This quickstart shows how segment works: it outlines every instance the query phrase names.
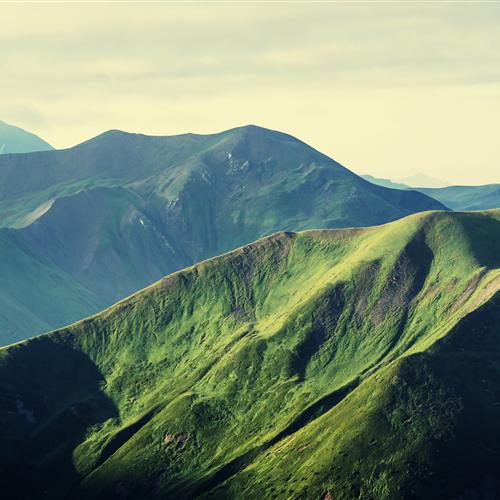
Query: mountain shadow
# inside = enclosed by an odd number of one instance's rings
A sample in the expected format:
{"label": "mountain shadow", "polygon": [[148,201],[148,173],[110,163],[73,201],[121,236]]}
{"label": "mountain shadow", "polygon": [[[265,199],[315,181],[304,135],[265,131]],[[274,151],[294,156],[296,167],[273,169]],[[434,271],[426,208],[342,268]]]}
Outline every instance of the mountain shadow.
{"label": "mountain shadow", "polygon": [[2,497],[11,500],[26,500],[34,498],[51,500],[63,499],[88,471],[89,465],[79,471],[73,455],[74,449],[85,437],[88,429],[99,427],[105,420],[118,418],[118,409],[102,390],[105,380],[100,370],[88,355],[64,342],[58,342],[50,337],[39,337],[11,348],[12,356],[7,370],[4,361],[4,353],[0,350],[0,414],[2,422],[0,429],[0,462],[2,474],[10,478],[2,485]]}

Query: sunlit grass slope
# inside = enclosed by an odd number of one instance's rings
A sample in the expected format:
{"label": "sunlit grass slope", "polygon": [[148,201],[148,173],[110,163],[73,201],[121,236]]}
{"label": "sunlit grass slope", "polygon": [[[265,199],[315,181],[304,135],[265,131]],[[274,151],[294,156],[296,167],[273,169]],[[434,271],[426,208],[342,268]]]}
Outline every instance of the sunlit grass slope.
{"label": "sunlit grass slope", "polygon": [[500,441],[499,325],[500,321],[500,211],[477,213],[427,212],[374,228],[280,233],[171,275],[95,317],[0,351],[0,464],[5,472],[4,488],[14,498],[74,498],[362,498],[443,498],[498,490]]}

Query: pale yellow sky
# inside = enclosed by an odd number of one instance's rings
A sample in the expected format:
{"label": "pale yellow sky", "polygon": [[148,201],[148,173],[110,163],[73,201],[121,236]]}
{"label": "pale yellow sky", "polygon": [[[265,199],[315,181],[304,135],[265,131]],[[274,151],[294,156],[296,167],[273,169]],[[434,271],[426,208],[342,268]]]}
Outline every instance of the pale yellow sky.
{"label": "pale yellow sky", "polygon": [[326,153],[358,173],[397,178],[420,172],[456,183],[500,182],[499,143],[500,97],[500,3],[420,3],[416,2],[362,3],[183,3],[42,3],[0,3],[0,118],[37,133],[57,147],[67,147],[112,128],[149,134],[208,133],[250,123],[288,132]]}

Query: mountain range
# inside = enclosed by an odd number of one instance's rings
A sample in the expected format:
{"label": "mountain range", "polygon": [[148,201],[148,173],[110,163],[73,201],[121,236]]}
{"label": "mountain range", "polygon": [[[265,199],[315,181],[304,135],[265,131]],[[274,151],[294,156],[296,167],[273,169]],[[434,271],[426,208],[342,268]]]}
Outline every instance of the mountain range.
{"label": "mountain range", "polygon": [[397,179],[393,182],[404,184],[413,188],[417,187],[428,188],[442,188],[450,186],[449,182],[421,173],[411,175]]}
{"label": "mountain range", "polygon": [[[96,316],[68,327],[0,350],[0,464],[3,472],[2,493],[9,499],[291,498],[388,499],[497,498],[500,493],[500,210],[474,213],[426,212],[376,227],[296,232],[283,231],[175,273]],[[231,147],[232,157],[253,166],[259,157],[249,157]],[[226,171],[236,167],[222,160],[214,165]],[[329,163],[332,175],[345,173],[338,165]],[[315,187],[321,194],[330,184],[324,180]]]}
{"label": "mountain range", "polygon": [[330,158],[290,135],[254,126],[246,126],[211,135],[186,134],[177,136],[157,137],[111,131],[69,149],[0,156],[0,341],[5,344],[68,324],[98,311],[170,273],[204,259],[220,254],[277,231],[368,226],[389,222],[416,212],[447,208],[443,204],[420,192],[389,189],[369,183]]}
{"label": "mountain range", "polygon": [[439,188],[412,187],[408,185],[391,181],[387,179],[377,178],[370,175],[363,175],[362,177],[372,183],[382,186],[394,189],[409,190],[415,190],[434,198],[453,210],[486,210],[500,207],[500,184],[492,184],[473,186],[467,186],[457,185]]}
{"label": "mountain range", "polygon": [[0,154],[17,153],[25,153],[37,151],[52,150],[52,146],[34,134],[16,126],[4,122],[0,120]]}

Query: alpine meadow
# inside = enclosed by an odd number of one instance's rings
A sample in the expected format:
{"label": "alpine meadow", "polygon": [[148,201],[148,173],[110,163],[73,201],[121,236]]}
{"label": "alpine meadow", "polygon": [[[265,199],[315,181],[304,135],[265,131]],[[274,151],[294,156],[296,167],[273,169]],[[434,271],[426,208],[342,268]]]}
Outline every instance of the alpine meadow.
{"label": "alpine meadow", "polygon": [[285,0],[103,1],[0,0],[2,62],[0,82],[0,500],[500,500],[500,171],[498,163],[500,100],[500,1]]}

